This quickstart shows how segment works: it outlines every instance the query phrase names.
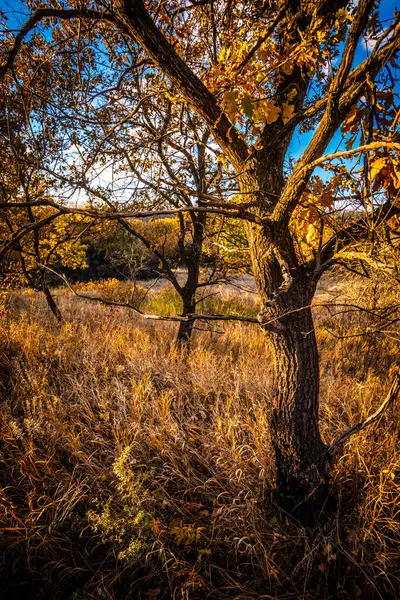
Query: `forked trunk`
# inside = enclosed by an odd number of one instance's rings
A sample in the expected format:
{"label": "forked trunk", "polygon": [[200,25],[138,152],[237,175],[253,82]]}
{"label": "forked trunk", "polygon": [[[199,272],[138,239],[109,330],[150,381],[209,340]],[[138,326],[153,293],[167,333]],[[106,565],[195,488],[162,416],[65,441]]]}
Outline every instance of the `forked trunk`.
{"label": "forked trunk", "polygon": [[[270,415],[270,431],[275,454],[276,480],[276,494],[279,505],[298,516],[317,509],[326,492],[325,447],[321,439],[318,420],[319,398],[319,368],[318,351],[310,305],[315,291],[315,283],[311,276],[299,262],[287,222],[267,222],[264,227],[251,224],[247,225],[247,233],[255,277],[261,301],[260,319],[264,327],[273,362],[273,397]],[[263,179],[242,181],[242,190],[249,195],[250,189],[267,189],[279,197],[283,184],[277,167],[275,171],[271,168],[268,176],[268,170],[262,172]],[[272,213],[274,203],[269,196],[264,199],[258,195],[253,198],[260,205],[259,213],[262,218]]]}
{"label": "forked trunk", "polygon": [[[185,317],[196,312],[196,294],[199,281],[200,267],[200,263],[202,256],[202,249],[205,218],[204,214],[197,215],[191,214],[193,226],[193,237],[191,243],[185,244],[185,225],[183,221],[181,223],[181,237],[179,244],[181,255],[187,268],[187,277],[185,285],[180,290],[180,294],[183,306],[182,316]],[[176,346],[186,353],[190,348],[190,340],[192,335],[194,324],[194,320],[188,320],[180,323],[176,341]]]}

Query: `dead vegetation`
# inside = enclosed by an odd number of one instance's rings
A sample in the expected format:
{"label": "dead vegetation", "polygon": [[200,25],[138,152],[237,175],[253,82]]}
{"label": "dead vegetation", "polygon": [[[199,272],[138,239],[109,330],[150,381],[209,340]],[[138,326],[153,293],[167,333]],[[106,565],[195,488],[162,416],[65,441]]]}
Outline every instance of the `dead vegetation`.
{"label": "dead vegetation", "polygon": [[[43,298],[38,293],[22,292],[11,298],[2,314],[1,346],[0,535],[4,569],[0,581],[4,598],[107,599],[144,598],[148,600],[218,598],[255,599],[398,598],[400,594],[400,483],[399,410],[397,405],[369,429],[352,438],[335,469],[333,491],[317,524],[307,529],[281,512],[272,500],[272,449],[268,435],[269,373],[262,331],[252,324],[220,324],[215,332],[197,331],[190,356],[183,355],[173,346],[176,324],[144,322],[127,311],[89,303],[59,289],[57,299],[67,322],[60,326],[49,313]],[[317,297],[315,310],[322,368],[321,427],[325,442],[331,442],[341,431],[369,415],[378,406],[390,384],[390,371],[398,359],[398,333],[395,320],[398,294],[383,283],[348,284],[329,292],[329,286]],[[254,296],[230,290],[222,299],[208,297],[209,309],[224,301],[235,313],[257,311]],[[147,296],[148,305],[167,311],[174,308],[174,297],[167,289]],[[362,305],[370,312],[355,310]]]}

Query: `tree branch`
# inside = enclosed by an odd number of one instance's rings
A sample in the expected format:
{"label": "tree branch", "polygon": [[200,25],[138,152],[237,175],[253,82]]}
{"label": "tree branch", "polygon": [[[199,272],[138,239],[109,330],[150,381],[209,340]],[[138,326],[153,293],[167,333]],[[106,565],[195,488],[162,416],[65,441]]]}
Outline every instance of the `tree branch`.
{"label": "tree branch", "polygon": [[272,21],[264,35],[260,37],[246,56],[242,61],[237,69],[236,74],[240,74],[247,64],[262,45],[272,34],[276,26],[287,11],[286,3],[284,3],[278,12],[274,20]]}
{"label": "tree branch", "polygon": [[346,82],[352,65],[359,40],[368,22],[369,17],[375,6],[375,0],[360,0],[355,17],[353,21],[337,72],[330,86],[328,102],[328,111],[333,115],[337,109],[342,89]]}
{"label": "tree branch", "polygon": [[150,57],[179,89],[185,99],[202,117],[211,129],[216,140],[234,166],[238,167],[249,157],[249,148],[227,116],[217,104],[216,99],[196,75],[180,57],[152,20],[145,8],[142,0],[118,0],[119,9],[118,15],[129,34],[144,50]]}
{"label": "tree branch", "polygon": [[45,264],[38,265],[48,270],[61,279],[75,296],[87,300],[100,303],[109,306],[128,308],[144,319],[149,320],[165,321],[180,322],[184,322],[200,320],[207,321],[238,321],[242,322],[260,324],[259,320],[256,318],[236,315],[218,314],[207,314],[191,313],[186,316],[163,316],[146,313],[129,303],[116,302],[96,296],[86,294],[82,294],[76,291],[65,277]]}
{"label": "tree branch", "polygon": [[318,272],[318,275],[322,273],[326,264],[333,264],[335,255],[346,246],[357,241],[364,239],[368,234],[370,230],[366,227],[366,223],[375,228],[385,221],[400,213],[400,205],[391,200],[387,200],[386,202],[364,217],[359,219],[347,227],[341,230],[328,241],[322,248],[320,253],[321,273]]}
{"label": "tree branch", "polygon": [[389,406],[393,404],[400,392],[400,371],[397,371],[394,377],[388,393],[385,399],[376,411],[366,419],[348,429],[336,439],[328,449],[326,453],[327,460],[332,460],[339,449],[350,437],[377,421]]}
{"label": "tree branch", "polygon": [[400,143],[395,142],[377,141],[348,150],[337,152],[327,155],[325,155],[315,160],[304,167],[304,170],[313,169],[324,162],[334,160],[339,158],[343,158],[351,156],[358,153],[374,150],[381,148],[393,148],[400,151]]}
{"label": "tree branch", "polygon": [[24,38],[40,21],[46,18],[72,19],[79,18],[98,20],[106,20],[116,25],[122,33],[134,39],[178,87],[185,98],[204,119],[213,132],[216,140],[221,146],[234,165],[239,166],[249,155],[249,148],[227,116],[217,104],[215,98],[197,76],[180,57],[152,20],[146,10],[142,0],[119,0],[118,18],[113,14],[86,9],[59,10],[55,9],[38,9],[28,20],[17,35],[6,62],[0,69],[1,78],[13,65]]}
{"label": "tree branch", "polygon": [[57,209],[62,214],[79,214],[97,219],[108,220],[118,220],[122,218],[148,218],[166,215],[177,215],[184,212],[207,213],[214,213],[223,215],[232,218],[246,220],[262,226],[264,222],[261,218],[254,214],[242,209],[240,205],[231,203],[227,205],[226,209],[202,206],[186,206],[175,209],[165,209],[150,211],[136,211],[123,210],[118,212],[102,211],[77,208],[61,205],[49,199],[30,202],[14,202],[0,203],[0,209],[17,208],[21,208],[29,206],[48,206]]}
{"label": "tree branch", "polygon": [[108,13],[87,9],[59,9],[43,8],[37,10],[25,23],[15,38],[13,47],[8,54],[7,60],[0,68],[0,78],[4,76],[8,70],[12,68],[23,41],[26,36],[33,30],[40,21],[47,18],[68,19],[82,18],[94,20],[106,20],[114,22],[113,16]]}
{"label": "tree branch", "polygon": [[[64,214],[60,211],[28,225],[22,227],[18,230],[13,233],[10,240],[6,241],[3,247],[0,251],[0,263],[9,251],[14,248],[18,249],[20,240],[30,233],[36,231],[45,226],[49,224],[55,219]],[[24,203],[26,207],[27,203]]]}
{"label": "tree branch", "polygon": [[[367,74],[374,78],[393,56],[400,47],[400,15],[395,18],[397,23],[393,30],[392,36],[384,46],[376,51],[348,75],[349,86],[340,89],[336,89],[336,80],[335,78],[323,103],[326,107],[325,112],[318,126],[302,157],[297,163],[272,214],[272,220],[280,221],[288,217],[296,207],[309,181],[314,167],[309,166],[316,163],[322,156],[338,127],[353,106],[360,98],[364,90],[367,78]],[[345,62],[344,66],[338,69],[339,81],[342,81],[342,75],[348,72],[348,62],[353,51],[354,41],[348,40],[349,47],[348,55],[344,56]],[[359,6],[360,18],[366,9],[366,3]],[[352,25],[356,30],[356,23]],[[333,99],[330,95],[333,91]]]}
{"label": "tree branch", "polygon": [[[367,73],[371,75],[372,80],[376,76],[377,72],[388,62],[398,46],[399,31],[400,13],[398,13],[395,18],[391,26],[382,34],[381,38],[384,39],[389,33],[393,32],[393,37],[381,48],[379,48],[379,43],[369,57],[351,71],[347,78],[341,92],[341,98],[339,102],[339,108],[354,94],[358,94],[359,88],[366,80]],[[312,106],[311,106],[296,116],[295,123],[297,124],[306,119],[314,117],[319,112],[325,109],[330,97],[330,91]],[[390,54],[389,58],[386,57]]]}

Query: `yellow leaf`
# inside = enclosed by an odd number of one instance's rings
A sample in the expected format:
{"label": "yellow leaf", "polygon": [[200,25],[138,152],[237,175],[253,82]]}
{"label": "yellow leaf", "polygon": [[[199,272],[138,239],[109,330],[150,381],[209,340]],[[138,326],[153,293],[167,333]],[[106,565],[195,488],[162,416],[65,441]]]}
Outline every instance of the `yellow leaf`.
{"label": "yellow leaf", "polygon": [[311,223],[308,227],[306,235],[306,241],[310,246],[314,246],[319,242],[320,236],[320,231],[312,224]]}
{"label": "yellow leaf", "polygon": [[239,95],[237,91],[227,91],[224,97],[225,111],[233,122],[236,120],[238,109],[237,100]]}
{"label": "yellow leaf", "polygon": [[228,59],[231,52],[231,50],[229,47],[223,46],[221,50],[218,58],[219,62],[223,62]]}
{"label": "yellow leaf", "polygon": [[289,102],[293,100],[297,95],[297,93],[298,93],[296,88],[294,88],[288,93],[287,98],[287,99]]}
{"label": "yellow leaf", "polygon": [[268,101],[261,101],[261,107],[266,123],[270,124],[274,123],[279,117],[281,110],[274,102]]}
{"label": "yellow leaf", "polygon": [[249,94],[246,94],[241,100],[241,106],[243,114],[248,117],[251,118],[253,117],[253,111],[254,113],[253,104],[251,98]]}
{"label": "yellow leaf", "polygon": [[375,178],[386,165],[386,159],[385,157],[381,157],[371,163],[371,167],[370,174],[371,180],[374,180]]}
{"label": "yellow leaf", "polygon": [[265,62],[269,57],[271,53],[269,48],[265,45],[263,45],[258,51],[258,57],[260,61]]}
{"label": "yellow leaf", "polygon": [[283,72],[287,75],[291,75],[293,71],[294,67],[294,65],[291,61],[287,60],[282,66],[282,68]]}
{"label": "yellow leaf", "polygon": [[295,109],[294,105],[290,104],[289,104],[285,102],[285,103],[282,104],[282,119],[285,126],[291,119],[294,115],[294,111]]}

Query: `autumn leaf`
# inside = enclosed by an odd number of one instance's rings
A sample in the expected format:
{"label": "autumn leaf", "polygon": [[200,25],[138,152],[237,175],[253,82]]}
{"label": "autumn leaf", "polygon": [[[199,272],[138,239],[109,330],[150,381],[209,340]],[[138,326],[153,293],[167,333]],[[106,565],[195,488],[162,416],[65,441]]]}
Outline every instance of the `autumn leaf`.
{"label": "autumn leaf", "polygon": [[344,134],[348,133],[355,134],[357,131],[362,119],[364,115],[364,111],[360,110],[356,105],[350,111],[348,115],[344,121],[341,129]]}
{"label": "autumn leaf", "polygon": [[227,61],[231,53],[231,48],[226,46],[223,46],[220,52],[218,59],[219,62],[222,62]]}
{"label": "autumn leaf", "polygon": [[400,187],[400,163],[395,163],[393,167],[393,184],[396,189],[399,189]]}
{"label": "autumn leaf", "polygon": [[270,124],[276,122],[279,117],[281,110],[275,103],[271,101],[264,100],[259,102],[256,107],[254,112],[255,114],[256,120]]}
{"label": "autumn leaf", "polygon": [[282,105],[282,119],[285,126],[290,120],[291,120],[294,115],[295,106],[293,104],[289,104],[285,102]]}
{"label": "autumn leaf", "polygon": [[238,112],[238,108],[237,101],[239,95],[237,91],[229,91],[225,93],[224,99],[225,109],[227,114],[232,121],[236,121],[236,117]]}
{"label": "autumn leaf", "polygon": [[286,60],[282,67],[282,71],[287,75],[291,75],[293,71],[294,67],[294,63],[289,60]]}
{"label": "autumn leaf", "polygon": [[370,176],[371,180],[374,180],[376,177],[386,165],[387,161],[386,157],[381,157],[371,163]]}
{"label": "autumn leaf", "polygon": [[253,118],[254,109],[253,104],[251,98],[248,93],[246,95],[242,97],[241,102],[241,106],[243,114],[249,118]]}
{"label": "autumn leaf", "polygon": [[311,246],[316,246],[320,238],[320,232],[314,224],[309,224],[306,235],[306,242]]}

